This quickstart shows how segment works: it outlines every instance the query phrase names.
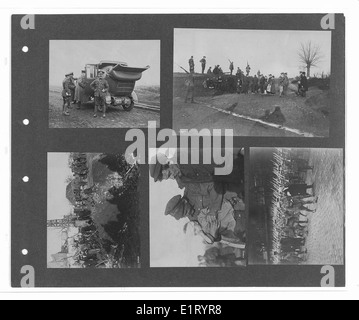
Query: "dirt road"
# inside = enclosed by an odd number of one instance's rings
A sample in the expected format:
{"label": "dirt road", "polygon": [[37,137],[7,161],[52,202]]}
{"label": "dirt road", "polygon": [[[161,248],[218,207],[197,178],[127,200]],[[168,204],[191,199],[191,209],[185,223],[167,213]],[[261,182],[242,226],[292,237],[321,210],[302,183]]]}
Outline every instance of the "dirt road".
{"label": "dirt road", "polygon": [[98,114],[98,118],[93,118],[93,105],[91,104],[83,105],[80,110],[77,110],[75,106],[70,110],[70,116],[66,116],[62,115],[62,98],[60,93],[54,91],[50,91],[49,96],[49,127],[52,128],[148,128],[148,121],[156,121],[159,127],[160,121],[160,113],[149,111],[135,108],[129,112],[124,111],[122,108],[108,108],[107,113],[107,119],[102,119],[100,113]]}

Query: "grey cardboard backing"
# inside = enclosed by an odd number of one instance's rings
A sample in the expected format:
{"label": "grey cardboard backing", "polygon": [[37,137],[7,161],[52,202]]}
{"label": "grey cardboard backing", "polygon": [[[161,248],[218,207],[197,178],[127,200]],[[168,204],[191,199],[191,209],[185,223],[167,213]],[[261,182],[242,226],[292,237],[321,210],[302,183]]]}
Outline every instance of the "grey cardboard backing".
{"label": "grey cardboard backing", "polygon": [[[36,272],[35,287],[319,287],[323,276],[321,272],[322,266],[249,266],[245,268],[150,268],[149,203],[149,189],[148,166],[142,166],[141,195],[141,245],[142,269],[91,270],[85,269],[47,269],[46,263],[47,219],[47,152],[86,152],[119,153],[124,152],[129,144],[125,142],[126,129],[49,129],[48,119],[49,65],[49,40],[97,40],[101,39],[116,40],[156,39],[161,41],[161,128],[172,128],[173,56],[174,28],[248,29],[269,30],[321,30],[320,22],[326,13],[318,14],[295,14],[191,15],[36,15],[36,30],[23,30],[19,24],[24,15],[13,15],[12,20],[12,197],[12,267],[11,282],[13,287],[19,287],[22,279],[21,268],[26,265],[32,265]],[[332,47],[331,122],[329,138],[311,138],[235,137],[235,147],[246,147],[246,174],[248,182],[249,147],[345,148],[345,17],[341,14],[336,14],[336,28],[332,32]],[[337,287],[345,287],[345,266],[335,266]],[[31,49],[27,54],[23,53],[21,48],[26,45]],[[23,183],[22,178],[25,174],[30,177],[29,183]],[[30,125],[25,127],[22,123],[23,119],[30,119]],[[21,252],[25,247],[31,253],[24,257]]]}

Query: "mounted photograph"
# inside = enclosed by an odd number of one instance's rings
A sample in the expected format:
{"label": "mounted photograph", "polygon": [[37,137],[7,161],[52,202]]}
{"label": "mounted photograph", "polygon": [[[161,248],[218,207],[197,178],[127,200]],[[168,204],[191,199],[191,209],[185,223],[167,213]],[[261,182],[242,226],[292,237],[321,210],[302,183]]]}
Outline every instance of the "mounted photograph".
{"label": "mounted photograph", "polygon": [[128,165],[123,154],[65,153],[48,153],[48,192],[47,235],[47,268],[141,268],[139,223],[140,217],[139,197],[140,171],[138,164]]}
{"label": "mounted photograph", "polygon": [[[184,155],[189,157],[188,150],[159,150],[151,149],[150,154],[154,160],[150,167],[150,264],[152,268],[169,267],[243,267],[247,266],[246,243],[246,222],[244,184],[244,149],[232,150],[230,156],[233,160],[233,171],[228,175],[215,175],[215,169],[221,167],[215,164],[178,164]],[[201,153],[199,163],[204,163]]]}
{"label": "mounted photograph", "polygon": [[236,30],[214,29],[174,29],[174,104],[173,119],[174,129],[179,132],[183,129],[233,129],[235,136],[312,137],[329,137],[332,92],[331,87],[331,51],[332,35],[331,31]]}
{"label": "mounted photograph", "polygon": [[250,179],[248,244],[249,264],[300,265],[344,265],[344,223],[345,219],[344,170],[344,153],[342,149],[300,149],[278,148],[250,148]]}
{"label": "mounted photograph", "polygon": [[160,41],[150,40],[50,40],[49,105],[49,128],[148,128],[148,121],[155,121],[160,125]]}

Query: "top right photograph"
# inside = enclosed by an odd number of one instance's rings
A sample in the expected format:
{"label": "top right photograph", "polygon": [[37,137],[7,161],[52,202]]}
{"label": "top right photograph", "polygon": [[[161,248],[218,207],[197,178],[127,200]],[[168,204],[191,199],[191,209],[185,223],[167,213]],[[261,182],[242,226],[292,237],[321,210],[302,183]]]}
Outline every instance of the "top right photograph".
{"label": "top right photograph", "polygon": [[176,131],[191,129],[233,129],[235,136],[280,137],[306,137],[311,138],[329,137],[331,105],[331,81],[332,33],[328,31],[295,31],[261,30],[185,29],[175,29],[174,58],[174,97],[173,124]]}

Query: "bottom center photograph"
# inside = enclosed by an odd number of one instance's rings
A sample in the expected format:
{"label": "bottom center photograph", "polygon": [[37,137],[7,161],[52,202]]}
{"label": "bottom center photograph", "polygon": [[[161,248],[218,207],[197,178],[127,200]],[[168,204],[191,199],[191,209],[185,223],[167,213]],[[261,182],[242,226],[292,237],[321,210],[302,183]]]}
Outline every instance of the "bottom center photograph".
{"label": "bottom center photograph", "polygon": [[[231,150],[229,157],[226,149],[226,162],[230,158],[233,162],[233,169],[231,174],[218,175],[215,171],[223,166],[203,161],[203,152],[198,153],[201,164],[182,164],[183,155],[180,150],[151,150],[152,162],[150,166],[150,236],[151,240],[150,251],[150,267],[247,267],[246,240],[246,227],[247,223],[245,201],[244,149]],[[189,159],[190,163],[194,162]]]}

